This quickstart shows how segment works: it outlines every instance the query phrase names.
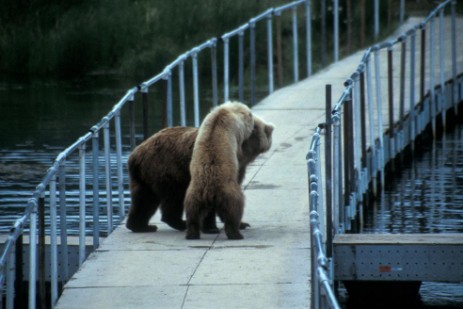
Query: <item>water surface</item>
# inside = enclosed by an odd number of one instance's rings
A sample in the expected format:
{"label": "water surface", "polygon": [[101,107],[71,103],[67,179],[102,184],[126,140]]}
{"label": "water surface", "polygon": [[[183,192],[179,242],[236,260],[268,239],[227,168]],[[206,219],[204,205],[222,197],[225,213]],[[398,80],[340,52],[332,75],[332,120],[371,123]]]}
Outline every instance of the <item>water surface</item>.
{"label": "water surface", "polygon": [[39,183],[59,153],[84,134],[112,108],[131,86],[117,78],[97,77],[93,77],[77,81],[69,82],[60,82],[0,83],[0,232],[5,232],[22,213],[32,192]]}

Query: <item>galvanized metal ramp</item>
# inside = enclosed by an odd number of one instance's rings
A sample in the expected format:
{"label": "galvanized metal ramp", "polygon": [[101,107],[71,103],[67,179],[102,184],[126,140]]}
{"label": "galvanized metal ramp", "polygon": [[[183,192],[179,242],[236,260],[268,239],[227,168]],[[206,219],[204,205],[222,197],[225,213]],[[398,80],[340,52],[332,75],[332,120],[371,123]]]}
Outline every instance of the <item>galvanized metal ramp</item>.
{"label": "galvanized metal ramp", "polygon": [[335,236],[333,244],[334,248],[335,274],[335,279],[342,281],[424,281],[447,282],[463,282],[463,234],[340,234]]}

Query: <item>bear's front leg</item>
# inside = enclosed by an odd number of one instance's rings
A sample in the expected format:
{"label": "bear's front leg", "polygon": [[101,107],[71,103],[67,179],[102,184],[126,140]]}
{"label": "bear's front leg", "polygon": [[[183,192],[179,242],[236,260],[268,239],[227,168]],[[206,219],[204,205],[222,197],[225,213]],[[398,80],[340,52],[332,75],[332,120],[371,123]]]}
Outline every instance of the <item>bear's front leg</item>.
{"label": "bear's front leg", "polygon": [[156,232],[158,228],[157,227],[156,225],[140,225],[139,223],[132,221],[130,216],[128,220],[127,219],[126,227],[132,231],[132,232],[139,233],[152,232]]}
{"label": "bear's front leg", "polygon": [[161,202],[161,206],[162,216],[161,220],[173,228],[182,231],[186,231],[186,221],[182,220],[183,208],[183,197],[177,198],[170,197]]}
{"label": "bear's front leg", "polygon": [[132,231],[137,233],[150,232],[157,232],[157,225],[149,225],[149,221],[156,211],[159,205],[159,200],[156,195],[152,192],[150,188],[143,184],[133,180],[131,184],[131,205],[128,212],[128,216],[126,224],[126,227]]}

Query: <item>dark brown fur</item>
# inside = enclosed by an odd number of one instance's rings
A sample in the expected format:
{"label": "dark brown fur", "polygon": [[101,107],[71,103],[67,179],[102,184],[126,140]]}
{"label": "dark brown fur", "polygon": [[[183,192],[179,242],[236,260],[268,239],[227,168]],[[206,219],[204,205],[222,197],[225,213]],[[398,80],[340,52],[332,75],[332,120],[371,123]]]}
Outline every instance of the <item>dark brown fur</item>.
{"label": "dark brown fur", "polygon": [[131,154],[128,161],[128,165],[130,181],[131,198],[132,202],[129,211],[126,227],[135,232],[157,231],[157,227],[148,225],[149,221],[161,204],[162,220],[174,229],[185,230],[186,226],[182,218],[184,196],[190,180],[189,166],[194,143],[198,130],[190,127],[174,127],[162,130],[149,138],[137,147]]}
{"label": "dark brown fur", "polygon": [[[162,214],[162,221],[177,230],[186,230],[186,222],[182,219],[183,213],[183,201],[190,179],[189,166],[191,159],[192,152],[198,129],[190,127],[175,127],[162,130],[149,138],[135,149],[130,156],[128,162],[132,203],[130,207],[126,227],[135,232],[152,232],[157,230],[156,226],[147,224],[160,206]],[[250,137],[242,143],[242,154],[239,159],[240,168],[238,177],[241,184],[244,179],[247,166],[260,154],[268,151],[271,145],[273,126],[254,115],[254,130]],[[205,217],[202,232],[207,233],[218,233],[219,231],[216,225],[215,211]],[[242,221],[240,228],[244,229],[250,225]]]}

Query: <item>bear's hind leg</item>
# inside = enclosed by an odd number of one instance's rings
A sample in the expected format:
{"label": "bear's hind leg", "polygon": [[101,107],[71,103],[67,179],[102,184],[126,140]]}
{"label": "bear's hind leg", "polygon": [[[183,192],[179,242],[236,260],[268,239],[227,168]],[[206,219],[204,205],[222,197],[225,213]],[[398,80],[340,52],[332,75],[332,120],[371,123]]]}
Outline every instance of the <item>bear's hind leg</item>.
{"label": "bear's hind leg", "polygon": [[158,207],[160,202],[156,195],[147,187],[142,184],[135,183],[137,184],[131,184],[131,205],[128,214],[127,222],[126,223],[126,227],[134,232],[157,232],[157,225],[149,225],[149,221],[156,211]]}
{"label": "bear's hind leg", "polygon": [[161,206],[162,216],[161,220],[167,224],[171,227],[178,230],[183,231],[186,229],[186,222],[182,219],[183,213],[183,196],[178,196],[176,197],[169,197],[162,201]]}
{"label": "bear's hind leg", "polygon": [[216,213],[214,210],[210,210],[212,211],[209,211],[205,218],[203,223],[202,232],[206,234],[216,234],[220,233],[220,231],[216,223]]}
{"label": "bear's hind leg", "polygon": [[187,214],[187,224],[186,239],[200,239],[201,222],[201,218],[199,214]]}
{"label": "bear's hind leg", "polygon": [[200,233],[203,221],[209,210],[206,208],[200,207],[202,206],[195,203],[190,202],[187,197],[184,202],[187,219],[187,224],[186,239],[200,239]]}
{"label": "bear's hind leg", "polygon": [[[252,226],[249,223],[242,221],[241,220],[240,227],[239,226],[240,230],[243,230],[247,228],[249,228]],[[222,218],[219,215],[220,220],[223,222],[224,222]],[[206,221],[205,224],[206,226]]]}
{"label": "bear's hind leg", "polygon": [[222,219],[224,223],[224,229],[228,239],[235,240],[243,239],[244,238],[240,232],[240,228],[244,205],[244,196],[240,190],[236,190],[234,194],[224,194],[222,197],[223,201],[217,205],[217,212]]}

